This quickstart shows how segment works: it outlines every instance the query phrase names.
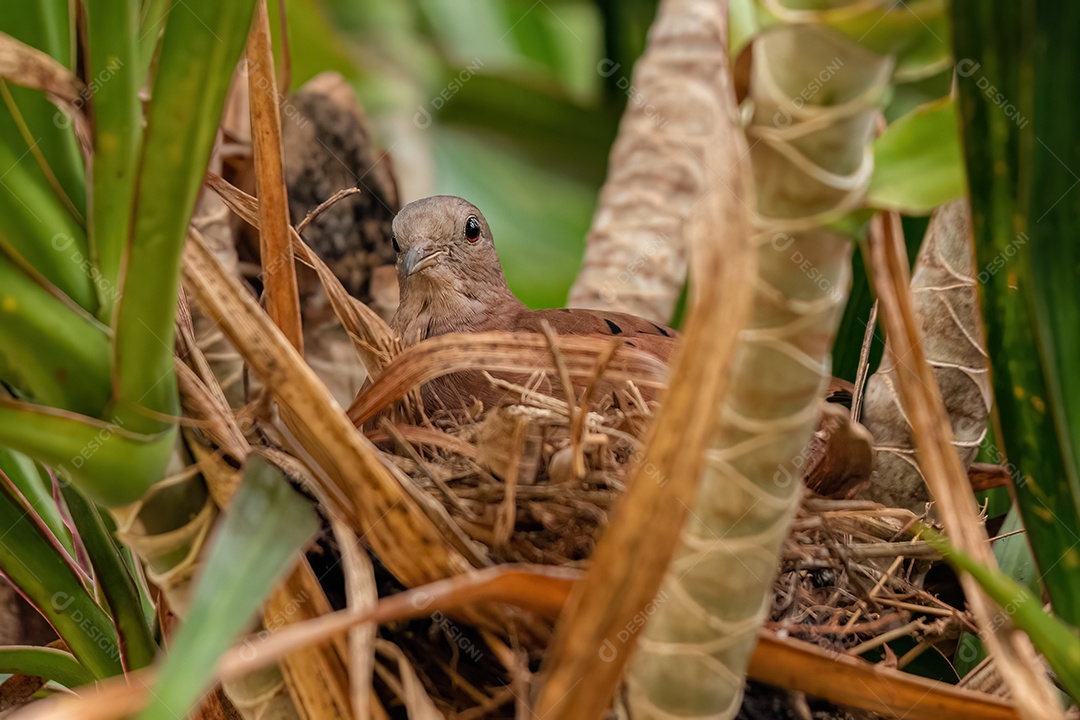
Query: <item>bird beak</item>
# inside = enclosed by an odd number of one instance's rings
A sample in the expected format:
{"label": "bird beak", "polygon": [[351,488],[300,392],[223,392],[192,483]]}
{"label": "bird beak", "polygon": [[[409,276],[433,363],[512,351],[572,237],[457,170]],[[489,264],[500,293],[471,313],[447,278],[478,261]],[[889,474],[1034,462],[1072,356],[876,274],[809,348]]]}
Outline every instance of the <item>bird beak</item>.
{"label": "bird beak", "polygon": [[407,251],[403,260],[403,268],[406,276],[410,276],[434,264],[439,257],[447,253],[443,250],[433,250],[425,243],[420,243],[412,247]]}

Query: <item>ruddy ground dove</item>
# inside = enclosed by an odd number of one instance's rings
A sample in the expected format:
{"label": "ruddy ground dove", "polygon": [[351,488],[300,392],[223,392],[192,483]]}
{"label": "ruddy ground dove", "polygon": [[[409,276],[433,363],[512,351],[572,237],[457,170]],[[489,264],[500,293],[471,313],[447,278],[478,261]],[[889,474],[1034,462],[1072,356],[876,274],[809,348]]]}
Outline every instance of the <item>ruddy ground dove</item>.
{"label": "ruddy ground dove", "polygon": [[[400,290],[400,303],[391,325],[406,347],[431,337],[448,333],[505,331],[542,333],[545,320],[556,335],[589,335],[622,338],[630,345],[668,362],[675,348],[677,335],[675,330],[630,314],[587,309],[559,309],[531,310],[508,288],[486,219],[473,204],[454,196],[433,196],[407,204],[393,220],[393,238]],[[434,387],[444,405],[469,404],[474,397],[488,404],[493,400],[490,384],[478,373],[455,373]]]}

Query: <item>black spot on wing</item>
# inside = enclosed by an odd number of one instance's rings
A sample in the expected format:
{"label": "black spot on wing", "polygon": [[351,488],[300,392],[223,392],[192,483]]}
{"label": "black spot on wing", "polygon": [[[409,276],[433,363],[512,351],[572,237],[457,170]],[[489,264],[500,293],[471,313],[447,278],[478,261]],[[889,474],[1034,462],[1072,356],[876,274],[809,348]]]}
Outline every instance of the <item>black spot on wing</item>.
{"label": "black spot on wing", "polygon": [[653,327],[664,337],[671,337],[670,333],[662,326],[657,324],[653,323]]}
{"label": "black spot on wing", "polygon": [[613,334],[617,335],[623,332],[621,327],[609,319],[605,319],[605,322]]}
{"label": "black spot on wing", "polygon": [[636,346],[633,342],[627,341],[625,341],[625,345],[636,348]]}

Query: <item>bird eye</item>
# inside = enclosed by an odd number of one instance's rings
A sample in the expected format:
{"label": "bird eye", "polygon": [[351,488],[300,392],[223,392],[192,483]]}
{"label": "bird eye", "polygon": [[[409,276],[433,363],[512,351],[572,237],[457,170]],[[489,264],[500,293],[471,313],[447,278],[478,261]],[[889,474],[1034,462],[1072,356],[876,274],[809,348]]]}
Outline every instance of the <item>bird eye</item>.
{"label": "bird eye", "polygon": [[396,253],[400,253],[400,247],[396,238],[396,235],[392,235],[392,244],[393,248]]}
{"label": "bird eye", "polygon": [[465,224],[465,237],[470,242],[475,242],[479,239],[481,232],[481,227],[478,219],[474,216],[469,216]]}

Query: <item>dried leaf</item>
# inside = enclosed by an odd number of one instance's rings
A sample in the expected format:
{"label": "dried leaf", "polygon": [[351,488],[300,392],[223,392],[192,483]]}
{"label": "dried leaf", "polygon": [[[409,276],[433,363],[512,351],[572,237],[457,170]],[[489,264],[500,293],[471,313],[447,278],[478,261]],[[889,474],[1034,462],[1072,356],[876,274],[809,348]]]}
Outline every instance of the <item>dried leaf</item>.
{"label": "dried leaf", "polygon": [[[953,443],[965,469],[973,461],[986,432],[991,400],[988,364],[975,284],[971,220],[966,198],[945,205],[934,214],[915,265],[910,288],[914,312],[920,323],[926,357],[932,369],[952,425]],[[887,352],[878,371],[869,379],[864,405],[863,423],[874,438],[876,460],[867,497],[886,505],[922,512],[930,496],[920,468],[909,419],[905,413],[897,390],[897,365],[891,335],[886,344]],[[911,363],[910,358],[901,355],[900,363]]]}

